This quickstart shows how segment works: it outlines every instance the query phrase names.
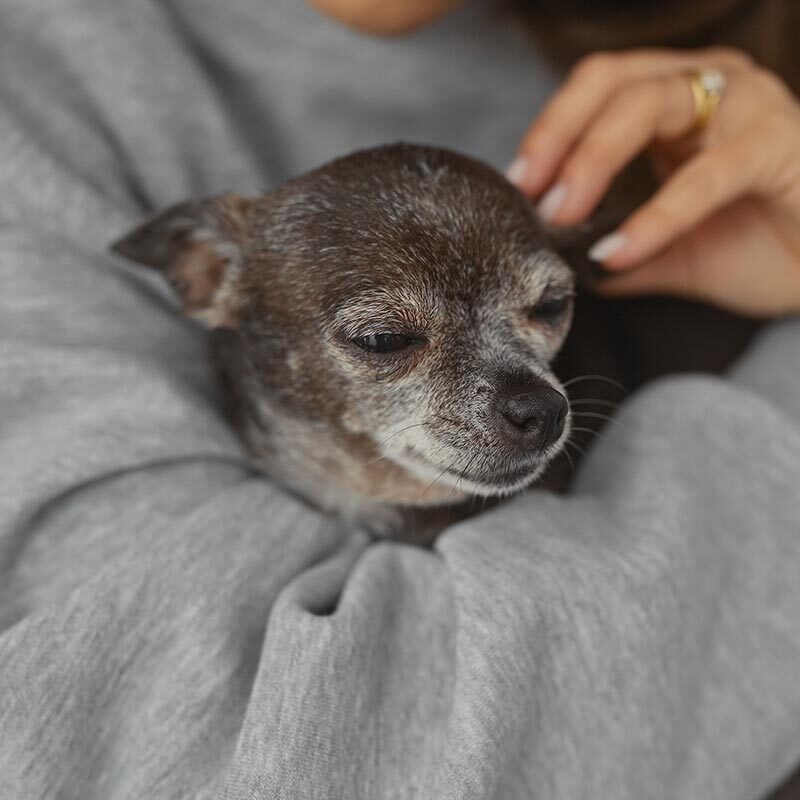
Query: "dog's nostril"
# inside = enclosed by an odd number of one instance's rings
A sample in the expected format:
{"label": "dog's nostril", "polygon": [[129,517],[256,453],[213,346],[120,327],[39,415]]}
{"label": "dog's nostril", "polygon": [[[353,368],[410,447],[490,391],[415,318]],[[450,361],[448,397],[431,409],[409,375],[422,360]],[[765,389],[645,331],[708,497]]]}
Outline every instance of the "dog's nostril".
{"label": "dog's nostril", "polygon": [[556,441],[563,432],[568,411],[567,399],[555,389],[548,388],[531,392],[525,392],[508,395],[500,402],[499,411],[503,418],[524,435],[526,441],[545,447]]}
{"label": "dog's nostril", "polygon": [[533,395],[525,394],[521,394],[506,399],[501,406],[501,413],[505,419],[509,421],[514,426],[523,430],[528,430],[539,422],[540,411]]}

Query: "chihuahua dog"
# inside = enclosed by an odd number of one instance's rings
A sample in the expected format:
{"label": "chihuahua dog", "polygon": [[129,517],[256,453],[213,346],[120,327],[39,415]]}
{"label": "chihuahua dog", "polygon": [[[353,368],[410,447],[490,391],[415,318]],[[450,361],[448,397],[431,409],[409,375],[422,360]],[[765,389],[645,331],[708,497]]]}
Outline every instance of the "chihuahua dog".
{"label": "chihuahua dog", "polygon": [[375,531],[396,532],[408,510],[458,505],[471,498],[509,495],[533,483],[562,448],[571,428],[568,398],[550,366],[570,327],[574,274],[551,247],[530,203],[498,173],[482,163],[441,149],[400,144],[361,151],[331,162],[260,197],[228,195],[173,206],[127,235],[112,247],[116,252],[162,272],[179,297],[185,313],[210,327],[237,428],[256,463],[275,479],[324,510],[360,520]]}

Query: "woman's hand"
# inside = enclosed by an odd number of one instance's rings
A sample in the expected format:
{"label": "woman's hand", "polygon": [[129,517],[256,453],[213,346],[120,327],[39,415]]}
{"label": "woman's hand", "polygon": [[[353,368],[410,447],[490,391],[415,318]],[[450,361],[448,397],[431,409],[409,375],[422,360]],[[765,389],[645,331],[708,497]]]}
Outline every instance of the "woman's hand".
{"label": "woman's hand", "polygon": [[[657,193],[618,229],[592,247],[589,255],[607,268],[608,276],[598,282],[597,290],[605,295],[672,294],[704,300],[741,313],[766,317],[800,312],[800,105],[783,82],[739,52],[717,48],[697,51],[644,50],[591,56],[579,64],[530,129],[507,175],[527,194],[538,199],[540,214],[553,225],[575,225],[590,215],[616,175],[638,154],[647,148],[663,184]],[[728,86],[706,130],[697,134],[690,72],[712,68],[723,71]]]}

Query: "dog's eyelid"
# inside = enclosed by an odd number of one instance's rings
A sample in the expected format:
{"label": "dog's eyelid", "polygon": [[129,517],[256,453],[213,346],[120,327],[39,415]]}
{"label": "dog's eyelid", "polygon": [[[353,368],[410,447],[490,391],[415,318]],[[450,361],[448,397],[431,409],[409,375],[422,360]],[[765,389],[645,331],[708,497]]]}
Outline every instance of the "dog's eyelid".
{"label": "dog's eyelid", "polygon": [[575,296],[575,291],[573,286],[559,283],[550,283],[540,293],[534,304],[537,305],[547,303],[564,301],[569,303]]}
{"label": "dog's eyelid", "polygon": [[358,303],[340,309],[333,318],[331,329],[337,336],[349,340],[360,337],[388,333],[396,333],[419,338],[423,336],[427,326],[416,308],[407,308],[399,304],[395,306],[373,305]]}
{"label": "dog's eyelid", "polygon": [[425,344],[426,340],[420,337],[389,331],[355,338],[351,342],[366,352],[387,355],[401,352]]}
{"label": "dog's eyelid", "polygon": [[387,334],[396,334],[419,339],[427,338],[418,325],[409,324],[409,320],[402,320],[386,315],[382,315],[367,319],[361,318],[357,320],[345,321],[336,326],[334,334],[343,340],[348,341],[358,338]]}
{"label": "dog's eyelid", "polygon": [[574,291],[571,287],[551,286],[545,288],[536,301],[525,310],[526,316],[531,321],[552,323],[565,317],[574,299]]}

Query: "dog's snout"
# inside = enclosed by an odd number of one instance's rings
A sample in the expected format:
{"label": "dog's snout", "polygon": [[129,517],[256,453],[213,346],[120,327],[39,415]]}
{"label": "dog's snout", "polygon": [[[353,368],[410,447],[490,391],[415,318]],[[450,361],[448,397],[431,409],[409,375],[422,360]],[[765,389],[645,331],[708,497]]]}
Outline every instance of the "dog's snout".
{"label": "dog's snout", "polygon": [[562,435],[569,407],[566,398],[558,391],[550,387],[532,389],[526,388],[521,390],[506,392],[499,398],[498,411],[507,433],[514,439],[525,445],[544,448],[554,443]]}

